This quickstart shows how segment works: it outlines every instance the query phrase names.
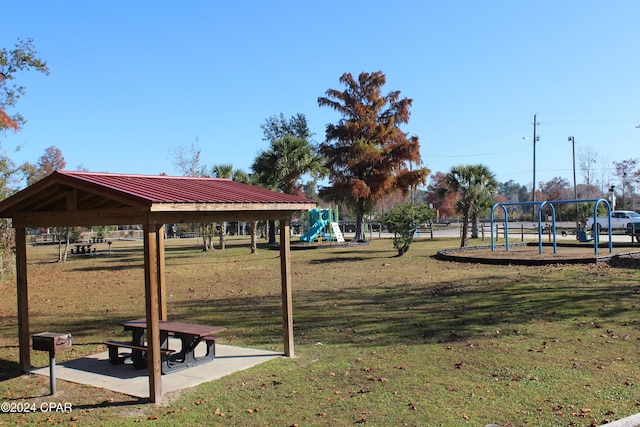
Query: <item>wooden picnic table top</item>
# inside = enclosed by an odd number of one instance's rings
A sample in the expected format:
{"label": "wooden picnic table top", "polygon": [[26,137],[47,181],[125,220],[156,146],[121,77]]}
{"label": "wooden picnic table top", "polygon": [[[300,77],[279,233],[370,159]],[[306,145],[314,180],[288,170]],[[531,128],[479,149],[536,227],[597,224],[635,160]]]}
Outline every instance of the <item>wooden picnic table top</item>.
{"label": "wooden picnic table top", "polygon": [[[205,325],[171,321],[159,321],[159,327],[161,331],[202,337],[212,335],[227,329],[226,327]],[[119,323],[127,330],[134,329],[147,329],[146,319],[137,319]]]}

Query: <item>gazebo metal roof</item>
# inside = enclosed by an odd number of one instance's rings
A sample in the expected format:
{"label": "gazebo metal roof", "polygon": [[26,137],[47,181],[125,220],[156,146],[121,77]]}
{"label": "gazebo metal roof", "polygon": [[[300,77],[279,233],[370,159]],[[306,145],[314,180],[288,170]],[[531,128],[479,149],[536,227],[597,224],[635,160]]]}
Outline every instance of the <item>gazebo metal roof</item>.
{"label": "gazebo metal roof", "polygon": [[281,193],[225,179],[190,177],[180,177],[62,171],[58,171],[0,202],[0,217],[13,217],[15,226],[23,225],[27,227],[134,224],[143,223],[149,218],[156,223],[190,222],[249,219],[273,219],[281,216],[283,212],[293,212],[312,208],[316,204],[306,198]]}
{"label": "gazebo metal roof", "polygon": [[285,356],[294,356],[290,255],[290,219],[295,212],[314,208],[316,203],[302,197],[289,195],[224,179],[118,174],[86,172],[58,171],[0,202],[0,217],[11,219],[16,232],[16,269],[18,304],[18,328],[21,368],[25,371],[30,370],[30,358],[26,228],[53,226],[143,225],[144,230],[145,303],[147,324],[150,400],[157,403],[161,396],[159,321],[166,320],[166,304],[164,294],[164,224],[176,223],[251,220],[280,220],[280,257],[282,306]]}

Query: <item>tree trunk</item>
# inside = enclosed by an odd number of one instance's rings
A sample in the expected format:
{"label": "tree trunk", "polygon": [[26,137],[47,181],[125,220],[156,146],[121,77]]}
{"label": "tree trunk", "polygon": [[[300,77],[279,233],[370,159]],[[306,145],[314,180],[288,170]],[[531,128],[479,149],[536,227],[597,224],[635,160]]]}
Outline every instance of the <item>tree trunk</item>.
{"label": "tree trunk", "polygon": [[251,222],[251,253],[253,254],[257,253],[257,220],[256,222],[255,220]]}
{"label": "tree trunk", "polygon": [[224,250],[226,246],[226,238],[227,222],[222,222],[220,225],[220,234],[219,238],[220,248],[222,250]]}
{"label": "tree trunk", "polygon": [[469,221],[469,217],[468,213],[465,212],[463,215],[463,219],[461,236],[461,240],[460,247],[466,247],[467,245],[467,238]]}
{"label": "tree trunk", "polygon": [[213,250],[212,240],[215,228],[213,223],[205,224],[201,224],[203,244],[203,251],[206,252]]}
{"label": "tree trunk", "polygon": [[477,239],[479,235],[478,228],[478,216],[479,215],[475,214],[471,216],[471,238],[476,239]]}
{"label": "tree trunk", "polygon": [[275,245],[276,243],[276,238],[275,236],[276,232],[275,221],[271,219],[268,223],[268,244],[271,245]]}
{"label": "tree trunk", "polygon": [[60,238],[60,234],[58,234],[58,241],[59,257],[58,262],[66,262],[68,253],[70,228],[66,227],[64,230],[64,234],[63,236],[65,241],[64,252],[62,249],[62,239]]}
{"label": "tree trunk", "polygon": [[358,211],[360,212],[356,212],[356,227],[355,234],[352,240],[356,242],[359,242],[366,241],[366,238],[364,230],[364,212]]}
{"label": "tree trunk", "polygon": [[70,228],[68,227],[66,227],[65,232],[65,244],[62,261],[66,263],[70,242],[69,236],[70,232]]}

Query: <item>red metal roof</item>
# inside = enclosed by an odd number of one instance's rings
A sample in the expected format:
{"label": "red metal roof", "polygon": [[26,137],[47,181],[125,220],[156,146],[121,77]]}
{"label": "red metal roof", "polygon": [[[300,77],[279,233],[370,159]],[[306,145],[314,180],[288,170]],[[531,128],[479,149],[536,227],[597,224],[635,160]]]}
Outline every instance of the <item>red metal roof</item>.
{"label": "red metal roof", "polygon": [[137,199],[141,199],[153,203],[314,203],[306,198],[282,193],[226,179],[212,178],[160,176],[86,172],[66,171],[59,171],[54,173],[77,179],[91,185],[96,185],[105,189],[110,189]]}

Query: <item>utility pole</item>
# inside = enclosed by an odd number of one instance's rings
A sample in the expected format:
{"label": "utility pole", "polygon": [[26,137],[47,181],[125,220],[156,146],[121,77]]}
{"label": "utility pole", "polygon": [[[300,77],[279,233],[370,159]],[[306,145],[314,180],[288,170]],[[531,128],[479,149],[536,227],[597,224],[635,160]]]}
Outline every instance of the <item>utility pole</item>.
{"label": "utility pole", "polygon": [[533,127],[533,174],[532,197],[532,201],[535,202],[536,200],[536,164],[536,145],[537,137],[536,130],[537,122],[536,118],[537,114],[534,114]]}
{"label": "utility pole", "polygon": [[[537,125],[539,124],[536,119],[538,115],[534,114],[533,129],[533,139],[532,143],[533,149],[533,171],[532,194],[532,202],[536,202],[536,142],[540,140],[537,134]],[[535,221],[535,206],[536,205],[532,204],[532,220]],[[522,137],[522,139],[526,140],[530,139],[527,137]]]}
{"label": "utility pole", "polygon": [[573,176],[574,196],[574,200],[576,200],[576,229],[580,228],[579,227],[579,205],[577,201],[578,199],[577,194],[576,175],[575,152],[575,141],[573,136],[569,136],[571,137],[568,137],[568,141],[572,143],[573,170]]}

